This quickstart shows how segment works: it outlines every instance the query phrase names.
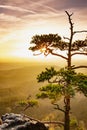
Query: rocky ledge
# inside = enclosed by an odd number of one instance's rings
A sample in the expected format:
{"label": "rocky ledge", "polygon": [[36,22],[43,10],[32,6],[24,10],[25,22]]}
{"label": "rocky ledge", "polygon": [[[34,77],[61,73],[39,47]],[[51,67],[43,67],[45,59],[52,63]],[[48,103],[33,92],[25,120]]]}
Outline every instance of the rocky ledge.
{"label": "rocky ledge", "polygon": [[0,126],[0,130],[48,130],[48,128],[42,123],[38,121],[32,120],[23,115],[19,114],[9,113],[11,114],[6,113],[6,114],[1,116],[1,122],[2,122]]}

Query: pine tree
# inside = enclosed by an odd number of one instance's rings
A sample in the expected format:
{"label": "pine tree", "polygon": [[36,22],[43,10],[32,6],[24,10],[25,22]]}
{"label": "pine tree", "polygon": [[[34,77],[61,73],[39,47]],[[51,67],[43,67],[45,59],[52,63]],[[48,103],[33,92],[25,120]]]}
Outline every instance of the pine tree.
{"label": "pine tree", "polygon": [[[51,103],[55,106],[55,109],[57,109],[64,113],[64,123],[61,124],[64,126],[64,130],[70,130],[70,120],[71,98],[78,92],[80,92],[87,96],[87,75],[85,75],[81,73],[77,73],[76,74],[75,69],[82,68],[87,68],[87,66],[85,65],[81,66],[76,66],[72,64],[72,57],[76,55],[82,55],[86,56],[87,54],[87,39],[83,40],[80,40],[73,42],[73,37],[76,33],[80,33],[87,32],[87,30],[78,31],[74,31],[73,28],[74,23],[73,23],[71,18],[73,14],[74,13],[70,14],[66,11],[65,11],[68,17],[68,19],[70,27],[70,38],[66,37],[63,38],[66,40],[62,40],[61,36],[60,36],[57,34],[49,34],[37,35],[33,36],[31,41],[31,45],[34,44],[29,49],[35,52],[37,51],[41,52],[39,54],[45,53],[43,54],[46,56],[50,54],[51,54],[55,56],[60,57],[66,61],[68,65],[58,71],[56,71],[52,66],[50,69],[46,68],[46,70],[40,73],[37,77],[38,82],[41,82],[48,81],[48,85],[40,88],[40,92],[42,93],[37,94],[37,97],[40,98],[47,98],[51,99]],[[64,108],[60,108],[59,104],[58,106],[58,101],[62,96],[64,99]],[[66,53],[66,55],[58,54],[59,50],[63,52],[64,50]],[[65,41],[67,40],[68,42]]]}

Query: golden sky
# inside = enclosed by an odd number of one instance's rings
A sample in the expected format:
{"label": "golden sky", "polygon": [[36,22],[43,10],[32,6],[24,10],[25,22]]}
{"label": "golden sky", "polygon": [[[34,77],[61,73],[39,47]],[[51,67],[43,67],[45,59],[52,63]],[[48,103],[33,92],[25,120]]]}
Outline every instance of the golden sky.
{"label": "golden sky", "polygon": [[[70,37],[69,36],[69,25],[67,16],[65,12],[65,10],[66,10],[71,13],[73,12],[74,13],[72,17],[72,19],[74,23],[74,30],[76,31],[85,29],[86,31],[87,29],[87,0],[0,0],[0,60],[13,59],[11,60],[29,59],[34,59],[33,53],[28,50],[30,41],[32,36],[36,34],[40,34],[57,33],[63,37],[64,36]],[[77,39],[81,38],[81,39],[85,38],[87,34],[85,33],[81,33],[74,38]]]}

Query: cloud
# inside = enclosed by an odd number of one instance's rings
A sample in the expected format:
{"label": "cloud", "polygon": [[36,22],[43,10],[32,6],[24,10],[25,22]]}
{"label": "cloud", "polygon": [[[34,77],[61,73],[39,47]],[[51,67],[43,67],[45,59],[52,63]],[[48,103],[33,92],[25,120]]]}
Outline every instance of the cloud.
{"label": "cloud", "polygon": [[21,20],[21,19],[14,16],[7,15],[3,13],[1,14],[0,15],[0,21],[4,22],[2,21],[11,22],[16,22]]}
{"label": "cloud", "polygon": [[9,9],[10,10],[22,12],[35,13],[34,11],[29,10],[22,8],[14,6],[2,5],[0,5],[0,8]]}
{"label": "cloud", "polygon": [[33,2],[32,0],[30,7],[32,9],[37,11],[35,12],[40,12],[38,13],[43,12],[48,12],[46,11],[50,12],[57,13],[57,10],[51,6],[46,4],[50,2],[54,0],[48,0],[46,1],[40,0],[37,2]]}
{"label": "cloud", "polygon": [[9,9],[14,10],[20,11],[21,12],[36,13],[40,13],[50,11],[56,13],[57,13],[58,10],[64,10],[74,8],[86,8],[87,6],[87,0],[62,0],[64,1],[60,0],[62,1],[56,0],[14,0],[16,1],[8,0],[1,0],[0,3],[1,4],[1,8]]}
{"label": "cloud", "polygon": [[[64,11],[66,10],[72,13],[73,11],[74,15],[72,17],[73,22],[75,23],[74,25],[75,29],[86,29],[87,18],[86,17],[87,7],[86,9],[87,4],[87,0],[45,0],[0,0],[0,51],[4,49],[3,54],[6,54],[5,47],[7,51],[8,49],[10,54],[12,48],[9,47],[12,47],[15,48],[14,53],[16,50],[16,52],[18,51],[20,53],[19,49],[17,51],[16,49],[15,47],[24,48],[21,44],[24,39],[23,45],[24,44],[25,44],[28,39],[29,38],[33,35],[38,33],[38,34],[46,32],[47,33],[51,32],[56,33],[60,33],[62,37],[62,34],[67,37],[67,27],[68,29],[68,34],[69,32],[69,26],[68,19]],[[13,47],[12,43],[15,46]]]}
{"label": "cloud", "polygon": [[80,9],[85,8],[87,7],[87,0],[59,0],[61,1],[57,0],[52,0],[50,1],[46,4],[58,10],[64,10],[74,8],[74,9],[79,8],[79,9],[82,8]]}

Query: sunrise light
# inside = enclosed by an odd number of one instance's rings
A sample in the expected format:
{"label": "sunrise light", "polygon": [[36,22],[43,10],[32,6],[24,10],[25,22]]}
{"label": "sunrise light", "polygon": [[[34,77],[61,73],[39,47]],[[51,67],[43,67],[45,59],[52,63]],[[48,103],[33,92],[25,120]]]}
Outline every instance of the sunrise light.
{"label": "sunrise light", "polygon": [[[42,0],[41,0],[37,2],[33,2],[29,1],[29,5],[27,5],[23,7],[20,5],[16,7],[16,3],[14,7],[10,2],[9,5],[0,5],[0,9],[4,8],[3,9],[2,12],[0,15],[1,24],[0,25],[0,59],[10,58],[15,57],[19,59],[20,58],[29,58],[33,59],[33,52],[27,49],[30,47],[30,42],[33,36],[37,34],[47,34],[51,33],[55,34],[58,33],[63,39],[63,36],[70,38],[70,34],[69,23],[67,17],[64,11],[59,9],[59,5],[64,4],[64,3],[57,1],[56,0],[57,4],[55,4],[55,1],[53,4],[49,2],[49,0],[42,2]],[[85,7],[80,9],[78,8],[73,7],[71,11],[71,7],[70,10],[70,11],[74,12],[72,19],[75,24],[74,25],[74,29],[76,30],[85,29],[86,27],[87,20],[85,15],[86,9]],[[75,35],[74,40],[78,39],[80,38],[85,39],[86,35],[87,34],[78,34],[80,35]],[[46,50],[43,47],[40,51],[42,52]],[[80,13],[80,18],[78,17],[79,15]],[[57,8],[54,6],[58,6]],[[5,11],[8,10],[7,12]],[[3,11],[4,9],[4,13]]]}

